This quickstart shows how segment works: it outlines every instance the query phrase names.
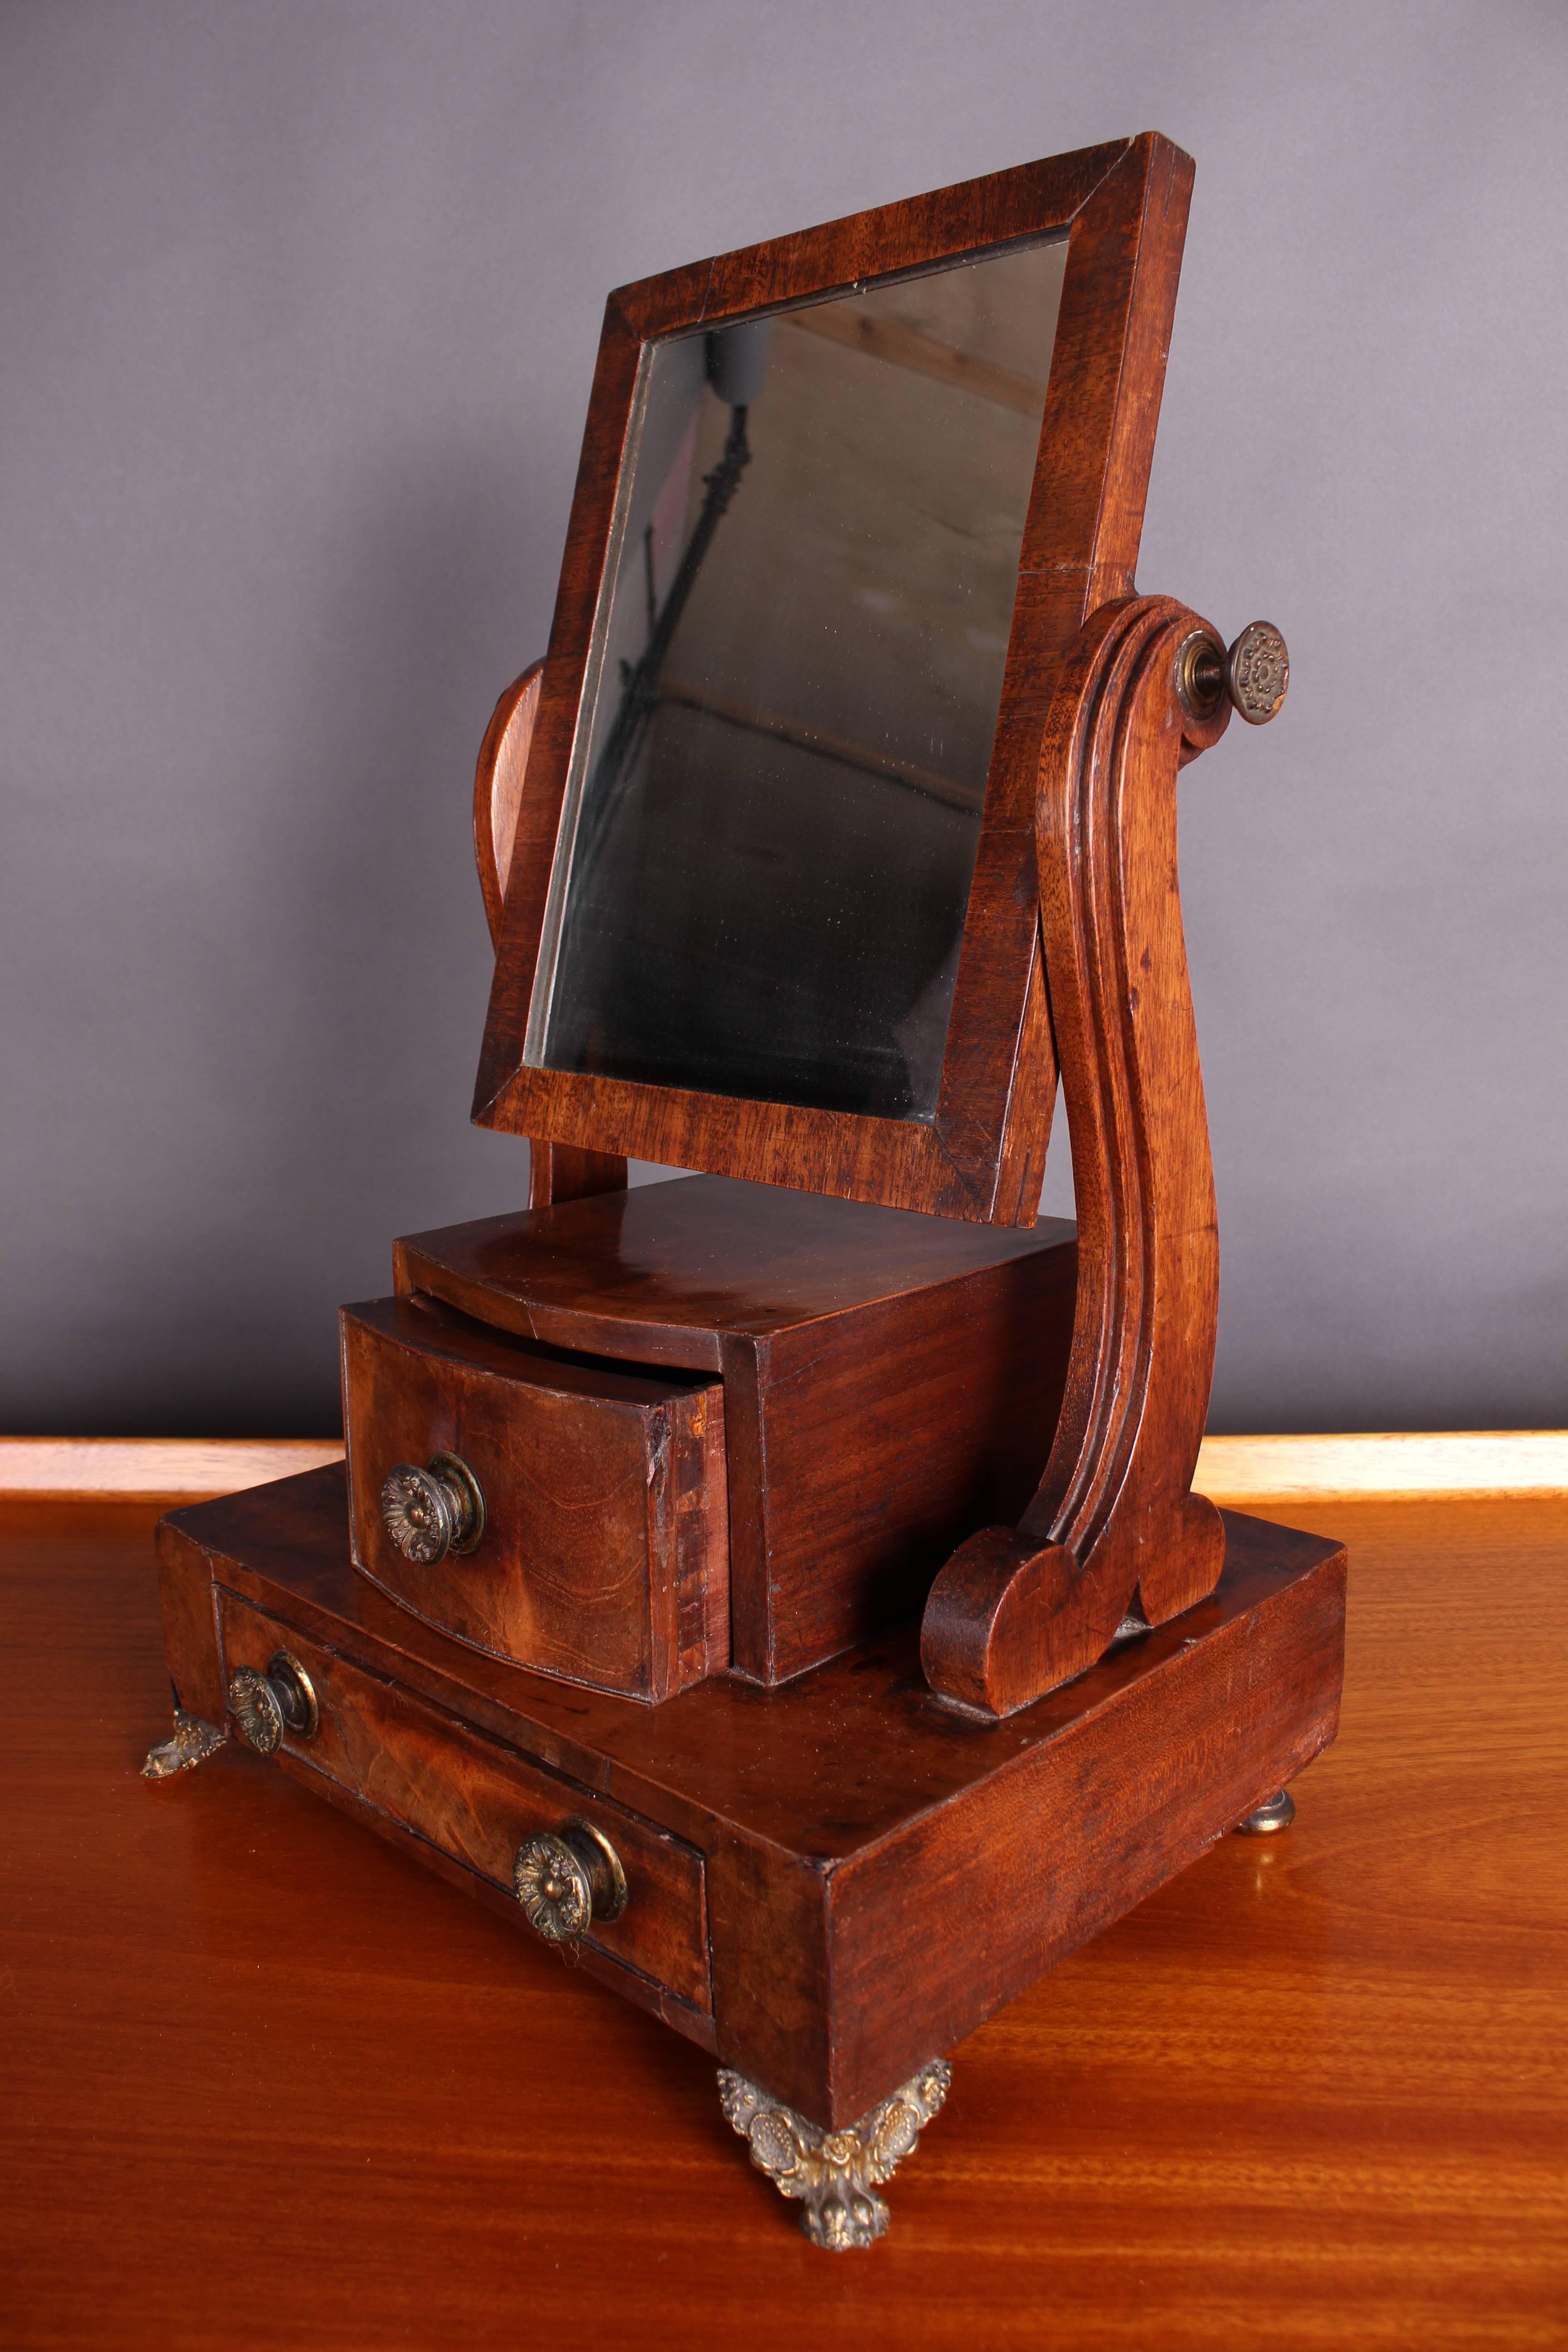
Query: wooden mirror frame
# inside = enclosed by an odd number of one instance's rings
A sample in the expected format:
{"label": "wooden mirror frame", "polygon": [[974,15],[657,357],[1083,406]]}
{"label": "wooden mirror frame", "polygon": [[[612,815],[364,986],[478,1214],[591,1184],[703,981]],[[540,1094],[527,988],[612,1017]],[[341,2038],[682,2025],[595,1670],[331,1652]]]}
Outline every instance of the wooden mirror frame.
{"label": "wooden mirror frame", "polygon": [[[640,281],[609,296],[553,620],[518,798],[497,958],[472,1119],[573,1155],[621,1155],[979,1222],[1028,1226],[1036,1216],[1056,1091],[1057,1066],[1040,950],[1035,830],[1042,732],[1062,664],[1088,615],[1131,594],[1194,166],[1160,133],[1147,133],[988,176]],[[936,1112],[931,1119],[895,1119],[717,1095],[529,1065],[524,1051],[573,746],[580,719],[594,624],[612,551],[616,498],[645,343],[1055,234],[1067,234],[1068,255],[996,728]],[[490,733],[500,743],[506,696]]]}

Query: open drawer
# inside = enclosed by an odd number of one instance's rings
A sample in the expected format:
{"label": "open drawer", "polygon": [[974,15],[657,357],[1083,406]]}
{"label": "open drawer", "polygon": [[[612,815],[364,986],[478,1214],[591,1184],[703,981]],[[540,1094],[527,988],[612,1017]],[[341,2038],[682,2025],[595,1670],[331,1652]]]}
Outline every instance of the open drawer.
{"label": "open drawer", "polygon": [[658,1701],[731,1663],[722,1383],[606,1363],[498,1334],[458,1312],[417,1297],[344,1307],[341,1328],[353,1551],[355,1566],[398,1602],[443,1632],[504,1660],[647,1701]]}

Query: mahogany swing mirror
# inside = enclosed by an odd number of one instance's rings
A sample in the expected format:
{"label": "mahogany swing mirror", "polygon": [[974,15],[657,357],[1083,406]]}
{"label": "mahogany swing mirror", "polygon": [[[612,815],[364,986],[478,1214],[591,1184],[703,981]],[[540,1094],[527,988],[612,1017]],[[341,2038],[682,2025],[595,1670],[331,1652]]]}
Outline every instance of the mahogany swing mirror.
{"label": "mahogany swing mirror", "polygon": [[[342,1310],[346,1465],[169,1518],[159,1549],[176,1730],[147,1767],[165,1778],[238,1737],[385,1831],[718,2058],[723,2111],[822,2246],[868,2245],[889,2223],[881,2185],[942,2102],[954,2042],[1223,1833],[1289,1822],[1285,1785],[1334,1734],[1342,1658],[1343,1552],[1218,1510],[1191,1490],[1212,1367],[1218,1271],[1213,1189],[1175,877],[1175,779],[1229,720],[1271,718],[1288,682],[1283,641],[1258,623],[1229,647],[1193,612],[1133,583],[1193,166],[1149,133],[889,206],[623,289],[608,301],[548,655],[500,698],[478,764],[475,843],[497,961],[473,1116],[531,1141],[531,1207],[396,1244],[394,1297]],[[1079,1228],[1036,1218],[1058,1073],[1071,1128]],[[703,1173],[627,1192],[627,1154]]]}
{"label": "mahogany swing mirror", "polygon": [[1052,160],[628,288],[610,298],[515,839],[475,1118],[563,1144],[972,1218],[1029,1223],[1037,1202],[1055,1075],[1038,959],[1032,825],[1040,733],[1056,667],[1089,610],[1131,589],[1184,227],[1190,167],[1164,142],[1143,140]]}

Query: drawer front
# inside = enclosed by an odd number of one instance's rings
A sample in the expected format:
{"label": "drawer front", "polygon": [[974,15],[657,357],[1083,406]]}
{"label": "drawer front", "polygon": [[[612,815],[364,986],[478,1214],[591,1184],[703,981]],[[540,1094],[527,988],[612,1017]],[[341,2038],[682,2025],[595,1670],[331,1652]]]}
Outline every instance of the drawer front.
{"label": "drawer front", "polygon": [[510,1895],[517,1848],[530,1836],[558,1830],[568,1818],[586,1820],[608,1838],[624,1870],[627,1901],[618,1919],[595,1922],[581,1940],[707,2014],[711,2011],[703,1859],[695,1848],[539,1763],[481,1738],[430,1703],[311,1641],[226,1591],[220,1599],[225,1681],[241,1665],[264,1673],[272,1655],[284,1647],[304,1666],[315,1692],[320,1722],[308,1738],[283,1732],[283,1752]]}
{"label": "drawer front", "polygon": [[[394,1598],[444,1632],[504,1660],[646,1700],[658,1700],[729,1664],[728,1538],[721,1384],[582,1360],[493,1333],[432,1302],[395,1298],[343,1309],[341,1328],[354,1563]],[[422,1563],[406,1559],[383,1520],[382,1487],[395,1465],[424,1469],[442,1454],[459,1456],[484,1496],[484,1528],[475,1548]]]}

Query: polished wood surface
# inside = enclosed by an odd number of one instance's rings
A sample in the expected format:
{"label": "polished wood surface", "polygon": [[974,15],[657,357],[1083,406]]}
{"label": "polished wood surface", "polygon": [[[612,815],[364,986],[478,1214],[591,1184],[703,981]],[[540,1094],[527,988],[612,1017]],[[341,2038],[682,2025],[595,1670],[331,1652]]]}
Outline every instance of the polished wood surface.
{"label": "polished wood surface", "polygon": [[939,1574],[926,1605],[921,1656],[933,1690],[1002,1715],[1090,1666],[1131,1607],[1157,1625],[1213,1591],[1226,1550],[1218,1514],[1191,1485],[1209,1403],[1217,1318],[1219,1262],[1212,1165],[1177,882],[1177,772],[1224,733],[1230,713],[1225,698],[1201,720],[1183,706],[1175,683],[1179,648],[1195,635],[1224,650],[1199,616],[1169,599],[1148,597],[1101,605],[1068,657],[1046,726],[1040,765],[1038,849],[1042,939],[1074,1165],[1079,1265],[1074,1338],[1062,1411],[1041,1486],[1015,1529],[993,1526],[970,1536]]}
{"label": "polished wood surface", "polygon": [[626,1156],[570,1147],[531,1136],[529,1139],[530,1161],[529,1208],[535,1210],[625,1190],[629,1180]]}
{"label": "polished wood surface", "polygon": [[94,1497],[125,1499],[134,1496],[198,1499],[290,1475],[343,1458],[340,1439],[224,1439],[0,1437],[0,1499],[48,1497],[79,1503]]}
{"label": "polished wood surface", "polygon": [[404,1237],[394,1245],[395,1284],[400,1293],[425,1292],[486,1323],[555,1347],[709,1372],[721,1370],[723,1341],[732,1337],[761,1340],[1065,1248],[1070,1255],[1074,1229],[1068,1221],[1043,1219],[1027,1232],[978,1229],[963,1223],[720,1178],[694,1176],[647,1185],[559,1208],[545,1223],[533,1213],[515,1213]]}
{"label": "polished wood surface", "polygon": [[536,660],[523,670],[500,696],[483,740],[476,766],[473,810],[475,858],[492,947],[499,945],[519,812],[523,792],[528,757],[537,714],[544,663]]}
{"label": "polished wood surface", "polygon": [[814,2252],[720,2116],[710,2060],[238,1750],[158,1787],[136,1776],[168,1706],[144,1507],[10,1506],[5,1523],[4,1883],[0,2270],[7,2344],[136,2351],[225,2340],[369,2352],[610,2334],[647,2347],[837,2345],[1290,2347],[1561,2347],[1568,2303],[1568,1643],[1559,1605],[1568,1504],[1293,1505],[1352,1549],[1350,1663],[1340,1741],[1297,1785],[1297,1826],[1274,1841],[1226,1840],[957,2049],[952,2096],[890,2189],[892,2233],[866,2256]]}
{"label": "polished wood surface", "polygon": [[[477,868],[492,947],[499,946],[514,842],[542,680],[543,662],[536,661],[524,669],[500,696],[481,745],[476,767],[473,812],[474,845]],[[529,1207],[538,1210],[558,1202],[625,1188],[628,1172],[626,1156],[578,1150],[531,1137]]]}
{"label": "polished wood surface", "polygon": [[919,1609],[934,1572],[963,1537],[997,1517],[1016,1519],[1038,1482],[1057,1422],[1072,1331],[1075,1262],[1071,1226],[1047,1219],[1023,1234],[712,1177],[693,1177],[404,1239],[394,1255],[399,1292],[431,1297],[496,1329],[605,1356],[723,1374],[733,1664],[759,1682],[782,1682]]}
{"label": "polished wood surface", "polygon": [[[1568,1495],[1568,1431],[1352,1433],[1330,1435],[1205,1435],[1194,1483],[1214,1499],[1247,1509],[1292,1496],[1315,1498],[1326,1493],[1368,1496]],[[161,1496],[192,1500],[216,1496],[342,1459],[342,1445],[334,1440],[0,1438],[0,1497]]]}
{"label": "polished wood surface", "polygon": [[[421,1860],[445,1859],[463,1890],[498,1895],[510,1926],[519,1926],[512,1870],[521,1841],[582,1815],[585,1801],[580,1785],[456,1724],[449,1714],[327,1649],[226,1591],[217,1609],[226,1671],[245,1664],[263,1673],[282,1643],[304,1668],[319,1703],[319,1722],[307,1742],[286,1732],[278,1764],[384,1835],[403,1829]],[[593,1921],[577,1958],[596,1958],[613,1988],[639,1999],[642,1988],[626,1986],[631,1971],[673,1996],[659,2013],[713,2046],[703,1861],[698,1851],[596,1791],[589,1801],[595,1824],[613,1842],[630,1895],[620,1918]]]}
{"label": "polished wood surface", "polygon": [[[505,896],[505,914],[472,1116],[479,1123],[572,1145],[984,1222],[1029,1224],[1038,1202],[1057,1076],[1037,927],[1033,832],[1039,737],[1059,663],[1081,622],[1104,601],[1131,593],[1193,178],[1192,160],[1157,133],[1147,133],[987,176],[623,287],[609,298]],[[1068,251],[994,743],[935,1119],[898,1120],[760,1102],[529,1066],[523,1055],[570,762],[644,339],[715,325],[1018,238],[1065,232]]]}
{"label": "polished wood surface", "polygon": [[[655,1702],[730,1663],[730,1601],[723,1398],[721,1383],[574,1358],[492,1330],[427,1299],[384,1299],[342,1309],[342,1356],[353,1559],[384,1591],[431,1623],[499,1657]],[[382,1486],[395,1465],[423,1468],[439,1453],[458,1454],[484,1496],[484,1527],[473,1549],[423,1562],[405,1558],[382,1521]]]}

